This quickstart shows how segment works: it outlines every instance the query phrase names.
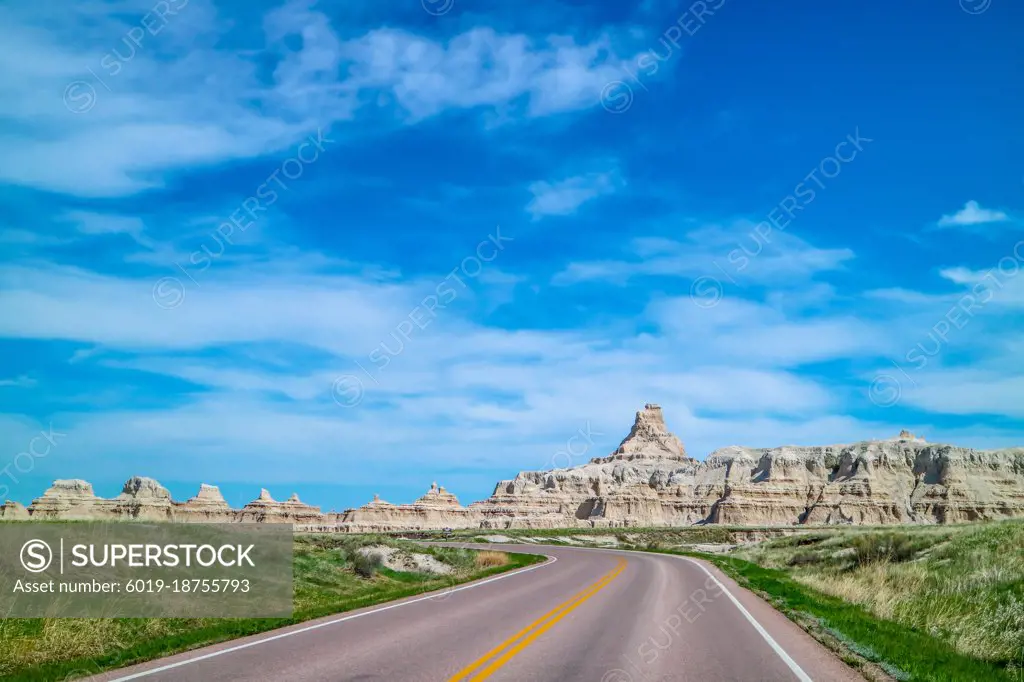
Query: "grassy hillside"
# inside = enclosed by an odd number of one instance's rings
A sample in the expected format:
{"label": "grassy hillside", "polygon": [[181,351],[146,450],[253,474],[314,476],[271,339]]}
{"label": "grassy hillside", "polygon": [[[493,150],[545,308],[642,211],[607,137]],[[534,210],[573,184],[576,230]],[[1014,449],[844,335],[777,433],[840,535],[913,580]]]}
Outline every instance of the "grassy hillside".
{"label": "grassy hillside", "polygon": [[[69,680],[205,645],[312,619],[442,588],[544,560],[540,556],[446,548],[428,548],[397,540],[375,536],[297,535],[294,546],[294,614],[292,618],[260,619],[78,619],[0,619],[0,679],[33,680]],[[358,548],[371,545],[385,545],[434,557],[454,570],[449,576],[383,568],[379,562],[358,553]]]}
{"label": "grassy hillside", "polygon": [[874,615],[914,629],[950,645],[956,652],[995,664],[1014,672],[1020,669],[1024,652],[1024,522],[1015,521],[987,524],[877,530],[824,531],[774,540],[734,551],[730,556],[750,561],[761,566],[783,570],[799,583],[861,607]]}

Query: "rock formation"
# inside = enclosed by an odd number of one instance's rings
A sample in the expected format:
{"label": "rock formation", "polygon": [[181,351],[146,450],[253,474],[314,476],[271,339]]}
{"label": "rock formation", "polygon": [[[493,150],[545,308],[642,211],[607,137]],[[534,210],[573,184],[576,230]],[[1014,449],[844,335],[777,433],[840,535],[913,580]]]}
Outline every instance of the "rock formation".
{"label": "rock formation", "polygon": [[7,520],[29,520],[30,516],[26,507],[20,503],[15,501],[7,500],[4,504],[0,505],[0,519]]}
{"label": "rock formation", "polygon": [[41,497],[34,499],[29,508],[32,518],[39,519],[82,519],[97,518],[99,513],[98,506],[103,500],[95,496],[91,483],[79,479],[55,480],[50,488],[45,491]]}
{"label": "rock formation", "polygon": [[509,528],[516,527],[549,528],[578,525],[595,526],[633,525],[687,525],[707,520],[719,495],[696,479],[704,464],[687,456],[683,443],[667,429],[661,408],[657,405],[649,404],[637,413],[632,429],[614,452],[606,457],[593,459],[586,465],[544,472],[522,472],[513,480],[499,482],[490,498],[468,507],[484,517],[483,526],[491,528]]}
{"label": "rock formation", "polygon": [[359,508],[346,511],[338,520],[344,529],[351,532],[377,532],[399,530],[422,530],[452,528],[471,528],[480,526],[480,519],[468,508],[462,506],[454,495],[435,482],[427,492],[412,504],[396,505],[380,500],[379,496],[375,494],[373,501]]}
{"label": "rock formation", "polygon": [[302,503],[295,493],[285,502],[275,501],[266,489],[261,489],[259,497],[246,505],[242,509],[238,514],[238,520],[242,522],[277,523],[308,524],[322,524],[324,517],[319,508]]}
{"label": "rock formation", "polygon": [[892,439],[822,447],[787,446],[767,449],[734,446],[716,450],[703,463],[687,457],[681,442],[666,430],[660,407],[648,404],[637,416],[632,431],[613,454],[570,469],[541,472],[522,472],[513,480],[500,482],[490,499],[469,506],[484,516],[486,527],[629,526],[685,525],[695,523],[742,525],[941,523],[1024,516],[1024,449],[981,451],[947,445],[931,444],[905,430]]}
{"label": "rock formation", "polygon": [[218,487],[202,483],[197,495],[182,503],[174,503],[173,513],[175,520],[194,522],[229,522],[234,520],[236,511],[231,509],[223,497]]}
{"label": "rock formation", "polygon": [[909,431],[904,429],[900,433],[896,440],[909,440],[911,441],[925,443],[926,441],[924,437],[916,436]]}
{"label": "rock formation", "polygon": [[152,478],[135,476],[129,479],[125,484],[121,493],[111,501],[105,501],[100,505],[106,514],[116,518],[126,518],[150,521],[173,520],[172,500],[169,491]]}
{"label": "rock formation", "polygon": [[2,519],[133,519],[166,521],[287,523],[299,530],[326,532],[376,532],[466,528],[676,526],[703,523],[764,526],[842,524],[944,523],[1024,516],[1024,448],[984,451],[932,443],[905,430],[894,438],[843,445],[763,448],[732,446],[717,450],[702,461],[689,457],[682,442],[667,429],[660,406],[649,404],[638,412],[629,434],[611,454],[572,468],[520,473],[513,479],[499,482],[488,499],[463,507],[455,496],[436,483],[412,504],[390,504],[377,495],[366,505],[336,514],[304,503],[294,494],[284,502],[274,500],[266,489],[240,510],[230,509],[217,487],[203,484],[197,495],[185,502],[174,502],[166,489],[151,478],[129,478],[121,494],[111,500],[96,497],[90,484],[80,480],[58,480],[26,509],[12,501],[0,506]]}

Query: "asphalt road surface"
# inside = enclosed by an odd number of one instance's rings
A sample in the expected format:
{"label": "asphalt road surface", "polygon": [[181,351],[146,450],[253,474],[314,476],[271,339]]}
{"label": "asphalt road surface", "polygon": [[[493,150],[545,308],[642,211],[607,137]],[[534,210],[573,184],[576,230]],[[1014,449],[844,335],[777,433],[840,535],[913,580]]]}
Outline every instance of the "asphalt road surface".
{"label": "asphalt road surface", "polygon": [[842,681],[863,679],[757,596],[741,588],[708,563],[678,557],[620,551],[495,544],[494,549],[547,554],[549,562],[455,588],[322,619],[177,655],[98,676],[93,680],[121,680],[217,682],[235,681],[342,682],[477,682],[597,682]]}

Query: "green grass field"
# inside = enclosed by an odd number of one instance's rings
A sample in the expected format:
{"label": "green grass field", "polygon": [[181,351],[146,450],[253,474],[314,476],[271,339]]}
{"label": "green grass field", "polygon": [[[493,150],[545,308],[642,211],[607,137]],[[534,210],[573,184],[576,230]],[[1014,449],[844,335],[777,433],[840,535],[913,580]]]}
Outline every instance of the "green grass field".
{"label": "green grass field", "polygon": [[[755,581],[765,582],[772,575],[808,595],[819,595],[844,605],[844,613],[852,614],[856,608],[876,621],[897,624],[905,633],[858,634],[849,638],[879,652],[888,649],[894,653],[893,663],[911,673],[911,679],[1001,679],[1024,680],[1024,521],[1010,521],[997,523],[887,529],[824,531],[769,541],[737,550],[717,563],[736,562],[731,571],[756,575]],[[926,663],[930,657],[940,661],[969,660],[984,662],[980,669],[995,677],[950,677],[950,670],[930,669]],[[900,653],[885,640],[890,636],[901,642]],[[745,561],[762,568],[761,573],[740,563]],[[829,620],[828,610],[815,615]],[[774,589],[763,590],[773,596]]]}
{"label": "green grass field", "polygon": [[[447,547],[425,547],[381,536],[297,535],[294,546],[294,615],[290,618],[264,619],[0,619],[0,680],[69,680],[175,653],[320,617],[439,589],[543,561],[543,556],[467,550]],[[431,555],[453,568],[452,575],[387,570],[357,554],[358,547],[383,544]]]}

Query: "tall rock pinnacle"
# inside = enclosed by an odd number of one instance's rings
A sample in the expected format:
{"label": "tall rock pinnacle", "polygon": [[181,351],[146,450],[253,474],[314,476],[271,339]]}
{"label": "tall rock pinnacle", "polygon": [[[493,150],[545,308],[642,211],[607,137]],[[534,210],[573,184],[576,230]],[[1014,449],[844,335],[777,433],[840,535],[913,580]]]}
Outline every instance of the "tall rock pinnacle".
{"label": "tall rock pinnacle", "polygon": [[616,451],[611,455],[611,459],[634,459],[641,458],[684,459],[688,457],[682,441],[667,429],[661,407],[655,404],[647,403],[643,410],[637,412],[634,423],[629,434],[620,444]]}

